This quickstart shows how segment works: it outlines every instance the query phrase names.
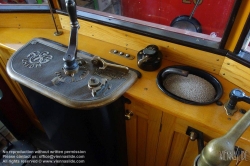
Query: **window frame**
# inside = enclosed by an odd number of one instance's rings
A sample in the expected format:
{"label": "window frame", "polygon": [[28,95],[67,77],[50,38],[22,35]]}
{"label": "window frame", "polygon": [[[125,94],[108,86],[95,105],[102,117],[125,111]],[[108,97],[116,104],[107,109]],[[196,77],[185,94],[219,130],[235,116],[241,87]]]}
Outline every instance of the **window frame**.
{"label": "window frame", "polygon": [[42,4],[3,4],[1,5],[0,3],[0,13],[17,12],[26,12],[24,13],[33,12],[46,12],[46,13],[50,11],[50,9],[48,5]]}
{"label": "window frame", "polygon": [[[242,49],[242,47],[246,37],[250,30],[250,13],[249,13],[246,21],[237,43],[233,51],[234,52],[227,51],[229,52],[225,55],[229,58],[249,68],[250,68],[250,61],[245,59],[243,56],[243,58],[239,56],[238,55]],[[250,53],[245,53],[248,54],[250,57]]]}
{"label": "window frame", "polygon": [[240,35],[239,39],[233,52],[233,53],[238,54],[241,50],[246,37],[250,30],[250,12],[249,14],[243,29]]}
{"label": "window frame", "polygon": [[[112,27],[123,30],[142,35],[161,40],[193,48],[213,53],[221,55],[226,56],[229,51],[225,49],[225,45],[227,41],[233,25],[237,14],[243,0],[236,0],[235,4],[228,23],[227,27],[221,40],[219,44],[214,42],[203,40],[199,38],[165,30],[157,28],[151,26],[147,26],[120,18],[116,15],[108,14],[94,10],[81,7],[77,7],[77,15],[78,19],[80,19],[96,23],[103,25]],[[0,12],[26,12],[24,13],[31,12],[44,12],[49,13],[50,11],[49,5],[35,4],[29,4],[27,5],[0,5]],[[54,12],[59,14],[68,15],[66,11],[65,2],[64,0],[50,0],[52,7]],[[56,7],[55,9],[53,1],[56,1]],[[130,20],[136,20],[135,18]],[[196,41],[199,40],[199,43]],[[59,3],[59,7],[57,7]]]}
{"label": "window frame", "polygon": [[[211,41],[207,40],[203,40],[199,38],[165,30],[151,26],[146,27],[146,26],[139,23],[132,22],[135,20],[139,22],[147,22],[130,18],[126,19],[120,17],[124,16],[118,16],[113,14],[101,12],[96,10],[89,9],[77,6],[77,13],[78,19],[82,19],[88,21],[108,26],[138,34],[157,39],[189,47],[198,49],[209,52],[214,53],[225,56],[227,54],[227,50],[224,49],[227,41],[235,20],[237,14],[243,0],[236,0],[228,23],[222,38],[220,42],[218,43]],[[55,11],[60,14],[67,15],[65,4],[65,0],[59,0],[60,8]]]}

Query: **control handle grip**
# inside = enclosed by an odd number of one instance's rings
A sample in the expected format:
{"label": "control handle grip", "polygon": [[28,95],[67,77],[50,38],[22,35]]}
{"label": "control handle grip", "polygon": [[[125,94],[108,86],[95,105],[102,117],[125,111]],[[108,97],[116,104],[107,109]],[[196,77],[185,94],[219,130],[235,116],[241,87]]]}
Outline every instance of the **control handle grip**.
{"label": "control handle grip", "polygon": [[75,1],[73,0],[65,0],[66,4],[66,9],[69,15],[71,23],[70,23],[72,27],[79,27],[79,24],[77,20],[76,5]]}

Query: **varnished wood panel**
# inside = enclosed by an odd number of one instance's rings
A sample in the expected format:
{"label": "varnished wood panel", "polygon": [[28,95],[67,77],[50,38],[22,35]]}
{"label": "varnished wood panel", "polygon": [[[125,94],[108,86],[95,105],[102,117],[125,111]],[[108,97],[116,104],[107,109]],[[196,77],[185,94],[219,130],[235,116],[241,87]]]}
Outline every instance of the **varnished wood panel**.
{"label": "varnished wood panel", "polygon": [[245,159],[241,161],[240,159],[234,159],[234,161],[233,159],[229,165],[230,166],[249,166],[250,165],[250,161],[249,160],[245,160]]}
{"label": "varnished wood panel", "polygon": [[15,50],[8,49],[0,46],[0,73],[3,78],[13,93],[17,100],[25,111],[30,119],[36,127],[42,130],[44,130],[43,129],[40,123],[37,119],[36,115],[34,114],[33,110],[23,92],[21,88],[18,83],[14,81],[10,78],[6,72],[5,68],[8,60],[12,53],[13,55],[14,51]]}
{"label": "varnished wood panel", "polygon": [[[3,28],[29,28],[48,29],[53,29],[55,28],[52,17],[50,13],[43,13],[45,14],[39,13],[0,13],[0,27]],[[55,21],[58,28],[61,29],[61,25],[57,14],[54,14]]]}
{"label": "varnished wood panel", "polygon": [[250,91],[250,69],[247,67],[243,65],[228,58],[227,57],[224,61],[223,65],[220,72],[220,75],[241,88],[247,91]]}
{"label": "varnished wood panel", "polygon": [[204,140],[206,141],[210,141],[211,139],[216,138],[222,136],[218,130],[217,131],[213,131],[213,129],[203,126],[190,122],[187,121],[179,118],[177,118],[176,123],[174,129],[175,131],[185,134],[187,130],[188,127],[196,128],[195,129],[200,131],[203,132],[204,136]]}
{"label": "varnished wood panel", "polygon": [[[224,135],[223,132],[222,130],[221,132],[221,127],[218,127],[219,126],[221,126],[221,124],[217,124],[217,126],[217,128],[211,128],[207,126],[200,124],[196,124],[198,123],[191,122],[178,118],[176,121],[175,127],[175,131],[182,133],[186,133],[188,126],[192,127],[202,132],[203,132],[204,141],[207,142],[208,142],[213,139],[218,138]],[[250,148],[249,143],[247,143],[243,141],[245,136],[248,135],[249,135],[249,130],[246,130],[243,134],[243,139],[239,139],[236,143],[236,146],[238,146],[248,151]],[[224,123],[230,123],[231,120],[229,119],[223,119]],[[215,121],[214,123],[216,123]],[[233,125],[232,126],[233,128]]]}
{"label": "varnished wood panel", "polygon": [[137,164],[137,118],[135,114],[133,118],[132,118],[128,121],[126,121],[126,129],[127,145],[128,165],[131,166],[136,166]]}
{"label": "varnished wood panel", "polygon": [[160,123],[161,121],[162,113],[163,112],[159,110],[146,104],[146,103],[141,102],[134,99],[128,95],[125,94],[124,96],[128,98],[131,102],[131,104],[126,104],[126,109],[130,110],[134,110],[134,114],[139,116],[147,120],[154,121]]}
{"label": "varnished wood panel", "polygon": [[[214,54],[199,50],[171,43],[140,35],[132,33],[109,27],[94,23],[81,20],[78,20],[80,25],[79,34],[85,35],[93,38],[107,42],[124,47],[129,49],[138,50],[138,51],[144,48],[148,45],[153,44],[157,45],[163,53],[165,59],[200,68],[207,71],[218,74],[225,57]],[[59,15],[61,23],[63,29],[70,30],[69,18],[67,16]]]}
{"label": "varnished wood panel", "polygon": [[160,123],[158,122],[148,121],[147,139],[147,143],[146,154],[145,166],[150,166],[155,165],[155,161],[157,150],[158,141],[159,137]]}
{"label": "varnished wood panel", "polygon": [[[139,50],[152,43],[159,45],[161,50],[164,50],[164,59],[162,67],[178,64],[178,62],[188,64],[205,69],[214,73],[216,73],[213,69],[214,65],[219,71],[224,58],[217,60],[218,55],[212,55],[207,52],[208,56],[203,56],[205,52],[165,42],[115,29],[93,24],[94,23],[86,23],[85,28],[81,22],[80,33],[84,33],[84,35],[79,35],[79,48],[82,50],[97,54],[104,58],[126,65],[130,65],[142,72],[142,78],[137,81],[126,93],[125,95],[133,98],[134,102],[138,102],[142,104],[131,107],[137,110],[135,115],[150,120],[155,123],[161,118],[161,114],[159,115],[157,110],[166,112],[173,116],[182,118],[200,127],[197,128],[205,128],[207,132],[211,129],[213,133],[217,133],[218,136],[227,132],[242,115],[238,112],[232,117],[228,117],[225,113],[223,106],[218,106],[214,103],[206,106],[195,106],[182,103],[171,98],[162,93],[158,88],[155,81],[158,71],[148,72],[142,71],[137,67],[136,60],[129,61],[113,55],[109,54],[108,50],[113,47],[116,47],[131,51],[135,54]],[[64,44],[67,44],[69,35],[67,28],[64,29],[64,34],[59,37],[54,37],[52,29],[36,29],[0,28],[0,42],[9,43],[17,43],[22,42],[23,44],[34,37],[40,36],[57,41]],[[224,91],[221,100],[224,104],[228,99],[228,95],[231,89],[238,86],[225,79],[217,75],[215,75],[222,83]],[[241,145],[247,146],[250,142],[249,131],[248,129],[242,139]],[[135,164],[137,163],[136,156],[137,158],[136,148],[138,145],[136,141],[131,141],[132,151],[134,151],[131,156],[135,158]],[[130,128],[138,128],[138,122],[134,121]],[[137,139],[137,131],[135,130],[130,136],[133,138]],[[250,105],[244,105],[243,108],[248,109]],[[168,50],[171,54],[166,56],[165,54]],[[180,127],[182,132],[183,127]],[[86,35],[84,30],[84,29],[86,29]],[[208,59],[208,61],[204,60],[202,59]],[[91,30],[92,27],[95,30]],[[240,106],[243,103],[239,103]],[[142,107],[145,109],[140,109]]]}
{"label": "varnished wood panel", "polygon": [[198,148],[196,139],[195,141],[193,141],[189,140],[188,143],[187,147],[184,154],[183,158],[181,162],[181,165],[179,166],[193,166],[194,160],[198,155]]}
{"label": "varnished wood panel", "polygon": [[[181,103],[167,96],[161,92],[157,86],[155,81],[158,71],[149,72],[141,71],[143,75],[126,93],[129,97],[132,97],[136,99],[135,102],[148,103],[144,106],[147,110],[154,107],[162,111],[167,112],[175,116],[183,118],[189,121],[196,121],[199,125],[208,126],[212,129],[218,130],[222,133],[224,133],[242,116],[240,113],[236,113],[229,121],[225,113],[223,106],[220,107],[213,104],[205,106],[194,106]],[[45,37],[59,42],[66,43],[68,42],[69,33],[66,30],[62,36],[56,37],[53,34],[53,30],[25,29],[20,29],[20,30],[5,28],[0,28],[1,36],[0,41],[3,41],[5,43],[11,42],[12,43],[26,42],[36,36],[40,36],[38,35],[41,34]],[[136,66],[136,60],[129,61],[118,56],[113,55],[108,53],[109,48],[113,44],[108,43],[81,35],[79,35],[80,42],[79,45],[80,48],[86,48],[87,51],[91,53],[96,53],[101,56],[110,60],[114,60],[115,62],[123,64],[132,66],[139,70]],[[229,93],[231,89],[237,86],[217,75],[216,76],[222,83],[224,92],[221,100],[223,103],[227,101]],[[169,61],[164,61],[163,64],[167,66],[171,65],[175,65],[176,63]],[[152,113],[151,120],[152,120],[156,117],[158,120],[160,116],[156,115],[154,111],[148,111]],[[246,110],[249,108],[249,104],[244,104],[244,102],[240,102],[236,105],[243,105]],[[96,48],[97,45],[101,45],[104,47],[96,50]],[[146,117],[149,115],[142,113],[139,115]],[[245,134],[245,138],[249,138],[249,134]],[[14,32],[15,32],[15,35],[7,36]],[[119,48],[123,48],[120,45]],[[217,128],[218,125],[221,128]]]}
{"label": "varnished wood panel", "polygon": [[158,150],[157,152],[155,165],[158,166],[165,166],[167,162],[168,156],[170,152],[171,145],[174,134],[174,132],[176,117],[173,116],[166,113],[163,113],[162,121],[162,125],[161,130],[159,137]]}
{"label": "varnished wood panel", "polygon": [[140,165],[143,166],[145,165],[146,159],[147,144],[147,140],[148,126],[147,119],[142,118],[138,116],[137,118],[138,122],[138,130],[137,128],[138,135],[137,133],[138,137],[137,140],[136,140],[138,144],[137,149],[137,165],[140,166]]}
{"label": "varnished wood panel", "polygon": [[167,164],[167,166],[178,166],[180,165],[184,154],[188,143],[189,138],[188,136],[181,133],[175,132],[174,135],[169,154]]}
{"label": "varnished wood panel", "polygon": [[161,111],[158,110],[151,107],[147,107],[141,103],[139,102],[135,102],[133,99],[129,98],[131,102],[131,104],[126,104],[125,106],[126,110],[132,111],[133,115],[130,120],[126,120],[126,125],[128,156],[129,166],[150,166],[155,165],[155,161],[157,150],[157,149],[159,134],[161,119]]}
{"label": "varnished wood panel", "polygon": [[[250,165],[250,161],[248,160],[246,161],[242,161],[237,165],[240,166],[249,166]],[[232,164],[232,166],[233,166],[233,165]]]}
{"label": "varnished wood panel", "polygon": [[41,37],[64,44],[68,44],[69,35],[70,35],[68,31],[63,31],[63,35],[59,36],[55,36],[54,34],[55,30],[53,29],[42,29],[24,28],[0,28],[0,43],[5,46],[9,47],[16,50],[18,48],[19,48],[34,38]]}
{"label": "varnished wood panel", "polygon": [[238,166],[240,162],[235,161],[237,160],[232,160],[230,164],[228,165],[231,166]]}
{"label": "varnished wood panel", "polygon": [[136,115],[134,115],[131,119],[126,121],[126,130],[127,142],[128,158],[128,162],[129,166],[150,166],[154,165],[155,161],[156,154],[158,141],[159,133],[160,123],[149,121]]}
{"label": "varnished wood panel", "polygon": [[[112,48],[122,49],[126,51],[126,48],[107,42],[82,35],[79,35],[79,49],[98,55],[104,58],[124,65],[131,66],[135,69],[139,70],[142,74],[142,78],[138,79],[134,85],[125,93],[126,96],[131,97],[136,102],[145,103],[141,105],[150,113],[139,112],[140,115],[146,118],[149,117],[152,121],[156,121],[161,118],[161,113],[160,115],[154,110],[159,110],[180,118],[184,119],[189,122],[194,122],[198,126],[210,129],[215,133],[224,134],[242,117],[242,114],[238,112],[232,117],[228,117],[225,112],[223,106],[218,106],[214,103],[209,105],[201,106],[188,105],[175,100],[166,95],[160,91],[156,84],[156,78],[159,70],[148,72],[140,70],[137,66],[136,59],[130,61],[118,56],[110,54],[108,51]],[[29,29],[7,28],[0,28],[0,42],[6,45],[15,45],[24,44],[33,38],[39,36],[43,37],[62,43],[66,45],[68,43],[69,33],[67,30],[63,30],[64,34],[61,36],[53,36],[54,29]],[[223,94],[220,100],[224,104],[229,98],[228,96],[230,91],[237,86],[221,76],[213,74],[222,83],[223,89]],[[243,146],[249,151],[248,143],[250,146],[250,132],[248,129],[243,135],[240,141]],[[164,60],[161,67],[175,65],[179,63],[166,60]],[[248,110],[250,105],[240,101],[237,105],[241,108]],[[135,54],[135,50],[128,49],[129,52]],[[248,96],[250,93],[246,92]]]}

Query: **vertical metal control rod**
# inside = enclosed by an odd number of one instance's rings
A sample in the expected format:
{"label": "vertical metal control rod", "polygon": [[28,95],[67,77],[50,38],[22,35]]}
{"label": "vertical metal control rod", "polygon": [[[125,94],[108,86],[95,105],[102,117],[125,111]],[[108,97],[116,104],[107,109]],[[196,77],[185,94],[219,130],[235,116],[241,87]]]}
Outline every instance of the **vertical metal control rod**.
{"label": "vertical metal control rod", "polygon": [[57,32],[54,32],[55,37],[56,36],[59,36],[63,34],[63,32],[58,30],[55,20],[53,13],[52,6],[50,2],[50,0],[48,0],[48,5],[49,3],[50,12],[52,17],[52,21],[53,20],[56,31]]}
{"label": "vertical metal control rod", "polygon": [[75,1],[73,0],[66,0],[66,8],[70,18],[71,31],[70,36],[68,49],[66,53],[63,58],[64,64],[63,66],[65,74],[67,75],[74,76],[74,74],[78,72],[79,66],[77,60],[76,62],[77,54],[77,43],[78,29],[80,28],[79,24],[77,20],[76,5]]}

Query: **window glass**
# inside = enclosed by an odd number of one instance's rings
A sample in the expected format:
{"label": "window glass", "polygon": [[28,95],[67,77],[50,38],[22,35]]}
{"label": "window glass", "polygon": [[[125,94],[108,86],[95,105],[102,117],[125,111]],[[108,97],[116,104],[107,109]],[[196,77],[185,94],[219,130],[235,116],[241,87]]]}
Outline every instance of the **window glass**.
{"label": "window glass", "polygon": [[[124,17],[121,19],[126,19],[130,22],[135,22],[140,24],[144,24],[148,26],[152,26],[157,28],[176,33],[194,37],[211,42],[220,43],[227,27],[235,4],[236,0],[75,0],[77,5],[81,7],[92,9],[115,15],[119,15]],[[220,44],[212,44],[217,47]]]}
{"label": "window glass", "polygon": [[240,57],[248,61],[249,63],[250,61],[250,30],[249,30],[247,35],[244,41],[241,49],[238,55]]}

